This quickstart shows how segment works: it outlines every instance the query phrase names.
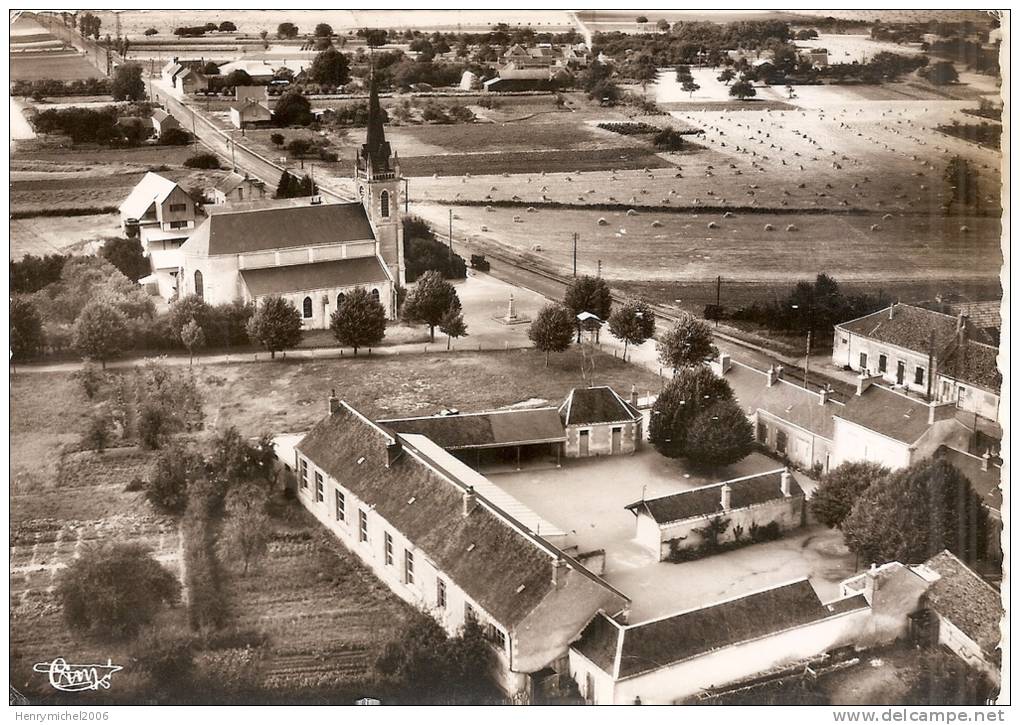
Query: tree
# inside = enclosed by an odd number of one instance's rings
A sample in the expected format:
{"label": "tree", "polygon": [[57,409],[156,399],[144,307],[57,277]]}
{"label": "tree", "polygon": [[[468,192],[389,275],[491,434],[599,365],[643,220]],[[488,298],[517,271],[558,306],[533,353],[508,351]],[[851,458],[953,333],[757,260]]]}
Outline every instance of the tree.
{"label": "tree", "polygon": [[222,79],[222,83],[223,87],[251,86],[255,83],[249,73],[242,69],[235,69]]}
{"label": "tree", "polygon": [[647,17],[642,15],[643,16],[638,16],[636,19],[636,23],[639,24],[645,24],[649,22]]}
{"label": "tree", "polygon": [[446,646],[447,634],[440,624],[426,612],[415,610],[405,620],[398,633],[385,646],[383,652],[376,662],[376,669],[382,674],[402,683],[413,691],[432,692],[444,684],[445,676],[443,662],[443,651]]}
{"label": "tree", "polygon": [[435,329],[440,323],[451,308],[460,309],[461,305],[458,295],[452,284],[443,279],[440,273],[433,271],[428,271],[418,279],[413,290],[409,294],[403,305],[402,314],[405,320],[412,323],[426,324],[429,328],[430,341],[434,342]]}
{"label": "tree", "polygon": [[134,667],[148,675],[151,687],[158,693],[158,698],[172,702],[174,696],[192,687],[195,664],[194,660],[196,647],[195,637],[189,631],[163,626],[147,628],[139,637],[132,649],[130,658]]}
{"label": "tree", "polygon": [[168,318],[170,330],[174,337],[183,341],[183,332],[186,325],[193,321],[204,330],[212,330],[214,313],[212,308],[204,299],[193,294],[189,294],[172,302],[169,309]]}
{"label": "tree", "polygon": [[10,346],[12,361],[18,362],[36,355],[42,350],[44,341],[41,319],[35,306],[29,301],[22,297],[16,296],[11,298],[9,312]]}
{"label": "tree", "polygon": [[662,365],[671,368],[675,372],[682,368],[700,365],[705,359],[713,357],[716,353],[710,328],[705,322],[688,313],[684,312],[673,327],[660,338],[657,344],[659,360]]}
{"label": "tree", "polygon": [[233,22],[229,21],[224,21],[219,24],[218,28],[219,32],[237,32],[237,27]]}
{"label": "tree", "polygon": [[665,387],[656,400],[651,415],[649,429],[649,440],[662,455],[672,458],[685,457],[687,450],[688,432],[694,419],[703,411],[722,401],[733,401],[733,391],[724,379],[715,376],[710,369],[704,366],[681,368],[678,373]]}
{"label": "tree", "polygon": [[283,134],[276,132],[270,133],[270,140],[275,146],[280,147],[285,143],[285,138]]}
{"label": "tree", "polygon": [[944,172],[944,180],[949,189],[948,199],[943,203],[946,212],[953,203],[959,204],[966,208],[978,210],[981,206],[981,199],[979,191],[979,174],[972,164],[965,158],[957,155],[950,159]]}
{"label": "tree", "polygon": [[581,342],[581,323],[575,318],[584,312],[592,314],[604,321],[610,317],[612,306],[611,291],[603,278],[585,275],[574,280],[568,287],[565,293],[563,304],[574,316],[574,321],[577,331],[577,341]]}
{"label": "tree", "polygon": [[[166,146],[182,146],[190,144],[192,140],[191,134],[184,130],[179,128],[168,128],[161,133],[159,137],[159,144]],[[196,201],[202,198],[201,194]]]}
{"label": "tree", "polygon": [[690,421],[684,445],[685,458],[700,466],[726,466],[741,460],[753,450],[753,432],[751,424],[742,410],[733,400],[718,401],[702,410]]}
{"label": "tree", "polygon": [[112,303],[97,299],[86,305],[75,321],[73,331],[74,345],[83,357],[99,360],[104,370],[107,360],[120,352],[125,342],[126,334],[126,318]]}
{"label": "tree", "polygon": [[315,37],[329,37],[334,34],[332,26],[326,23],[320,23],[315,26],[314,33]]}
{"label": "tree", "polygon": [[130,280],[135,282],[148,275],[151,271],[149,260],[144,255],[140,240],[136,238],[114,238],[105,240],[101,252],[102,256],[114,266]]}
{"label": "tree", "polygon": [[548,367],[549,353],[565,351],[571,344],[574,334],[576,319],[568,308],[556,304],[551,304],[542,308],[529,328],[528,336],[537,349],[545,353],[545,366]]}
{"label": "tree", "polygon": [[268,549],[270,534],[270,520],[267,514],[268,494],[267,488],[249,480],[234,488],[227,494],[226,503],[227,518],[224,529],[224,535],[227,551],[243,562],[243,575],[246,576],[251,565],[264,557]]}
{"label": "tree", "polygon": [[295,138],[291,140],[287,146],[287,150],[293,157],[301,157],[308,154],[312,147],[312,140],[301,138]]}
{"label": "tree", "polygon": [[181,515],[187,507],[189,487],[203,474],[204,463],[200,455],[191,449],[179,444],[173,444],[158,454],[149,475],[145,491],[145,498],[161,514]]}
{"label": "tree", "polygon": [[193,365],[193,353],[195,348],[201,348],[205,346],[206,340],[204,332],[201,326],[193,319],[182,327],[180,336],[182,342],[188,350],[189,354],[189,365]]}
{"label": "tree", "polygon": [[187,168],[204,169],[210,170],[220,168],[220,159],[213,153],[204,152],[191,156],[183,162],[183,166]]}
{"label": "tree", "polygon": [[919,70],[920,75],[934,85],[945,85],[958,82],[959,76],[957,71],[953,63],[949,61],[938,61],[924,67]]}
{"label": "tree", "polygon": [[624,360],[626,360],[629,344],[640,345],[655,335],[655,316],[650,307],[644,302],[638,301],[627,303],[613,312],[609,318],[609,332],[625,343]]}
{"label": "tree", "polygon": [[104,406],[99,406],[89,417],[82,439],[83,448],[102,452],[107,448],[112,436],[112,430],[109,412]]}
{"label": "tree", "polygon": [[721,82],[727,85],[736,77],[736,72],[731,68],[727,67],[722,70],[717,78]]}
{"label": "tree", "polygon": [[120,101],[126,100],[137,101],[144,99],[145,95],[145,84],[142,78],[142,67],[135,63],[126,63],[118,66],[115,70],[110,92],[115,100]]}
{"label": "tree", "polygon": [[874,483],[888,475],[889,469],[877,463],[862,462],[846,462],[823,475],[810,501],[811,511],[818,520],[831,528],[840,527],[856,502]]}
{"label": "tree", "polygon": [[756,91],[750,81],[745,78],[742,78],[736,82],[730,87],[729,94],[731,96],[743,100],[756,95]]}
{"label": "tree", "polygon": [[463,314],[459,308],[451,307],[442,318],[439,324],[439,328],[442,333],[447,335],[447,350],[450,349],[452,339],[462,337],[467,335],[467,326],[463,318]]}
{"label": "tree", "polygon": [[258,483],[268,490],[270,485],[275,479],[275,446],[271,434],[263,433],[254,444],[242,437],[235,427],[231,426],[214,437],[207,463],[207,471],[213,482],[216,490],[224,495],[233,488],[242,483],[252,481]]}
{"label": "tree", "polygon": [[358,287],[346,295],[330,318],[330,328],[340,345],[353,347],[355,357],[360,347],[368,347],[378,344],[385,337],[386,317],[384,306],[363,287]]}
{"label": "tree", "polygon": [[985,553],[988,536],[988,514],[969,480],[950,463],[942,459],[925,459],[876,481],[858,498],[842,525],[847,546],[867,562],[898,561],[905,564],[918,564],[947,548],[966,562],[980,559]]}
{"label": "tree", "polygon": [[138,544],[116,543],[98,547],[87,547],[78,558],[72,561],[61,576],[57,589],[65,620],[72,629],[109,638],[120,638],[134,635],[142,625],[148,624],[164,606],[177,604],[180,594],[180,584],[176,577],[155,560],[148,549]]}
{"label": "tree", "polygon": [[274,109],[274,119],[280,126],[297,125],[308,125],[313,120],[310,101],[297,90],[289,90],[280,96]]}
{"label": "tree", "polygon": [[698,91],[701,86],[692,80],[694,79],[688,80],[685,79],[682,83],[682,87],[684,91],[689,93],[689,97],[692,97],[694,92]]}
{"label": "tree", "polygon": [[246,330],[251,341],[266,348],[274,359],[277,351],[293,348],[300,343],[302,336],[302,321],[301,314],[293,304],[279,296],[268,296],[263,300],[246,326]]}
{"label": "tree", "polygon": [[158,34],[158,30],[155,28],[149,28],[144,31],[144,35],[147,37],[150,37],[155,35]]}
{"label": "tree", "polygon": [[664,19],[660,19],[656,24],[657,29],[661,32],[665,32],[670,29],[670,25],[668,21]]}
{"label": "tree", "polygon": [[357,32],[363,37],[368,47],[373,48],[379,47],[386,44],[388,37],[388,32],[384,29],[364,29]]}
{"label": "tree", "polygon": [[297,26],[290,22],[285,22],[278,25],[277,32],[277,37],[281,39],[292,39],[297,37],[299,30]]}

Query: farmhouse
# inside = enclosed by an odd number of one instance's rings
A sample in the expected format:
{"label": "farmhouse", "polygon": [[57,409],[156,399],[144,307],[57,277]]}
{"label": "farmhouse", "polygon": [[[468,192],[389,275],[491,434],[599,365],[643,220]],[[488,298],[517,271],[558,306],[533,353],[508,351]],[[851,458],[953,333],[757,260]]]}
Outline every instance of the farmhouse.
{"label": "farmhouse", "polygon": [[162,138],[164,132],[170,129],[179,129],[180,125],[177,119],[162,109],[158,108],[153,110],[151,119],[154,130],[155,136],[158,139]]}
{"label": "farmhouse", "polygon": [[231,173],[213,189],[213,200],[216,205],[233,202],[244,202],[261,200],[267,198],[265,183],[258,179],[237,173]]}
{"label": "farmhouse", "polygon": [[718,542],[735,541],[738,535],[751,537],[754,530],[775,525],[782,531],[800,527],[804,521],[804,493],[788,471],[783,468],[632,503],[626,507],[636,516],[636,542],[653,552],[660,561],[667,560],[674,546],[678,549],[692,549],[706,542],[706,536],[701,530],[713,519],[724,518],[729,522],[727,528],[719,534]]}
{"label": "farmhouse", "polygon": [[990,421],[998,421],[1002,375],[998,366],[998,346],[971,340],[953,340],[939,358],[936,370],[936,399],[940,402],[952,402],[962,411],[970,412]]}
{"label": "farmhouse", "polygon": [[161,79],[166,83],[177,98],[182,98],[186,95],[207,91],[209,87],[209,80],[200,70],[202,64],[201,60],[181,61],[176,57],[164,66],[161,72]]}
{"label": "farmhouse", "polygon": [[629,600],[531,528],[539,519],[497,489],[436,444],[421,435],[395,433],[367,419],[351,406],[331,396],[328,415],[297,444],[294,463],[298,476],[298,499],[309,510],[401,598],[432,613],[451,634],[471,618],[484,628],[498,658],[497,682],[508,694],[527,690],[551,667],[562,661],[572,639],[599,610],[625,615]]}
{"label": "farmhouse", "polygon": [[639,447],[643,437],[643,415],[637,408],[636,393],[632,393],[632,402],[626,401],[608,386],[573,389],[559,409],[566,433],[564,454],[571,458],[632,453]]}
{"label": "farmhouse", "polygon": [[220,75],[224,77],[237,70],[244,71],[256,84],[265,85],[272,81],[279,71],[286,69],[292,72],[295,76],[301,73],[310,63],[306,61],[290,59],[280,60],[239,60],[226,63],[220,67]]}
{"label": "farmhouse", "polygon": [[240,129],[266,125],[272,121],[272,112],[264,103],[251,100],[240,100],[231,104],[229,113],[231,122],[234,127]]}

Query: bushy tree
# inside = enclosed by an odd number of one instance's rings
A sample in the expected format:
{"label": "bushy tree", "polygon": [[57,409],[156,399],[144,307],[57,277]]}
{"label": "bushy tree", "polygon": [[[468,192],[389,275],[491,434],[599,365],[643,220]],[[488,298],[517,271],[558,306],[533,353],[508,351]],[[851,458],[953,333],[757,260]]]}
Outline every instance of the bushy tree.
{"label": "bushy tree", "polygon": [[145,98],[145,83],[142,77],[142,67],[136,63],[125,63],[115,68],[111,90],[114,100],[121,101],[125,100],[132,101],[138,101]]}
{"label": "bushy tree", "polygon": [[204,347],[206,343],[205,335],[203,330],[193,318],[181,329],[181,341],[188,350],[189,354],[189,365],[193,364],[193,357],[194,349]]}
{"label": "bushy tree", "polygon": [[726,67],[720,73],[716,79],[725,84],[723,85],[729,85],[730,82],[733,81],[736,76],[736,72],[732,68]]}
{"label": "bushy tree", "polygon": [[451,308],[460,310],[461,304],[455,288],[437,272],[430,271],[421,276],[403,304],[402,315],[407,322],[424,324],[429,327],[430,341],[434,342],[436,328]]}
{"label": "bushy tree", "polygon": [[326,23],[319,23],[315,26],[314,33],[315,37],[329,37],[333,35],[333,30],[332,26]]}
{"label": "bushy tree", "polygon": [[270,133],[270,140],[275,146],[279,147],[283,146],[285,142],[285,138],[283,134],[276,132]]}
{"label": "bushy tree", "polygon": [[237,27],[233,22],[229,21],[222,21],[218,27],[218,32],[237,32]]}
{"label": "bushy tree", "polygon": [[654,336],[656,323],[654,313],[646,303],[639,301],[627,303],[613,311],[609,318],[609,331],[616,337],[625,342],[624,359],[626,359],[629,344],[640,345]]}
{"label": "bushy tree", "polygon": [[294,24],[290,22],[279,23],[277,30],[277,37],[283,39],[292,39],[297,37],[299,33],[298,27]]}
{"label": "bushy tree", "polygon": [[301,314],[293,304],[279,296],[267,296],[261,303],[247,324],[246,329],[251,342],[262,346],[269,351],[273,360],[277,351],[289,349],[297,346],[302,340],[302,321]]}
{"label": "bushy tree", "polygon": [[428,271],[438,271],[447,279],[463,279],[466,275],[466,264],[464,259],[451,251],[448,245],[437,239],[434,231],[428,222],[417,216],[411,215],[402,219],[404,235],[406,272],[408,282],[416,280],[419,276]]}
{"label": "bushy tree", "polygon": [[273,112],[274,121],[281,126],[299,125],[306,126],[312,122],[311,104],[306,97],[296,90],[288,90],[279,97]]}
{"label": "bushy tree", "polygon": [[23,297],[16,296],[11,298],[9,313],[10,348],[13,362],[18,362],[35,356],[40,353],[43,347],[44,339],[41,319],[34,305]]}
{"label": "bushy tree", "polygon": [[206,169],[220,169],[220,160],[214,153],[203,152],[189,157],[184,161],[183,166],[187,168]]}
{"label": "bushy tree", "polygon": [[674,326],[661,336],[657,344],[659,360],[662,365],[670,368],[675,372],[682,368],[701,365],[705,359],[713,357],[716,353],[710,328],[705,322],[688,313],[682,313]]}
{"label": "bushy tree", "polygon": [[955,83],[959,80],[959,75],[953,63],[949,61],[937,61],[919,69],[919,74],[934,85],[944,85]]}
{"label": "bushy tree", "polygon": [[860,461],[861,462],[846,462],[834,468],[822,476],[810,502],[811,511],[819,521],[832,528],[840,527],[856,502],[874,483],[888,475],[889,469],[877,463]]}
{"label": "bushy tree", "polygon": [[158,30],[155,28],[149,28],[144,31],[144,35],[147,37],[150,37],[155,35],[158,34]]}
{"label": "bushy tree", "polygon": [[110,442],[112,435],[112,428],[109,410],[100,405],[89,416],[82,439],[82,444],[84,448],[101,452],[105,451]]}
{"label": "bushy tree", "polygon": [[741,78],[730,86],[729,95],[736,98],[743,100],[747,98],[756,96],[756,91],[750,81],[745,78]]}
{"label": "bushy tree", "polygon": [[563,304],[574,316],[577,333],[577,341],[581,342],[581,324],[575,317],[584,312],[592,314],[604,321],[609,318],[612,310],[612,296],[608,285],[602,278],[588,275],[584,275],[573,280],[568,287],[565,293]]}
{"label": "bushy tree", "polygon": [[138,544],[115,543],[97,547],[87,547],[78,558],[72,561],[61,576],[57,589],[57,596],[61,602],[65,621],[75,630],[108,638],[119,638],[133,635],[144,625],[149,623],[164,606],[177,604],[180,594],[180,583],[174,575],[153,559],[149,550]]}
{"label": "bushy tree", "polygon": [[148,628],[141,633],[132,649],[130,658],[134,668],[146,674],[158,701],[171,701],[182,692],[194,687],[195,659],[197,644],[194,637],[190,632],[167,626],[153,627]]}
{"label": "bushy tree", "polygon": [[101,251],[102,256],[114,266],[131,281],[137,281],[151,273],[150,261],[144,256],[142,247],[139,239],[121,238],[112,238],[104,241]]}
{"label": "bushy tree", "polygon": [[184,327],[192,321],[196,322],[198,326],[204,329],[212,328],[213,308],[202,298],[192,293],[179,298],[171,303],[168,316],[170,329],[176,338],[181,339]]}
{"label": "bushy tree", "polygon": [[450,349],[452,339],[462,337],[467,335],[467,326],[463,318],[463,314],[459,308],[450,308],[443,317],[439,324],[440,331],[447,336],[447,350]]}
{"label": "bushy tree", "polygon": [[876,481],[858,498],[842,526],[847,546],[861,557],[863,561],[880,563],[896,561],[906,564],[917,564],[947,549],[965,561],[979,559],[985,554],[988,537],[988,514],[969,480],[950,463],[942,459],[925,459]]}
{"label": "bushy tree", "polygon": [[684,455],[690,462],[703,467],[726,466],[745,458],[753,449],[753,432],[751,424],[737,403],[732,400],[721,400],[703,409],[690,421],[686,435]]}
{"label": "bushy tree", "polygon": [[222,79],[222,85],[225,87],[252,86],[254,82],[251,76],[243,68],[234,70]]}
{"label": "bushy tree", "polygon": [[[681,368],[678,373],[665,387],[656,400],[652,410],[649,428],[649,440],[662,455],[673,458],[685,457],[688,453],[688,434],[694,420],[704,411],[719,403],[733,400],[733,391],[725,380],[714,375],[710,369],[704,366]],[[703,430],[707,426],[698,426]]]}
{"label": "bushy tree", "polygon": [[384,306],[363,287],[358,287],[347,294],[331,316],[330,328],[340,345],[352,347],[356,356],[359,348],[377,345],[385,337],[386,317]]}
{"label": "bushy tree", "polygon": [[181,515],[187,507],[189,486],[203,474],[204,463],[200,455],[184,445],[174,444],[160,452],[156,457],[149,475],[145,491],[146,498],[157,511],[164,514]]}
{"label": "bushy tree", "polygon": [[243,482],[253,481],[268,489],[275,479],[275,463],[274,444],[271,434],[263,433],[254,443],[242,437],[235,427],[231,426],[217,434],[211,441],[211,451],[207,459],[207,471],[215,490],[224,495],[232,488]]}
{"label": "bushy tree", "polygon": [[235,487],[227,494],[226,501],[227,518],[224,529],[224,540],[227,552],[243,563],[243,575],[246,576],[251,565],[257,563],[267,553],[270,534],[270,520],[267,513],[268,495],[266,487],[253,481],[247,481]]}
{"label": "bushy tree", "polygon": [[107,360],[120,352],[125,344],[126,328],[125,316],[113,305],[103,300],[95,300],[84,307],[74,323],[74,345],[83,357],[99,360],[104,370]]}
{"label": "bushy tree", "polygon": [[561,352],[566,350],[571,344],[574,334],[576,320],[571,311],[561,305],[551,304],[541,309],[529,327],[528,336],[537,349],[545,353],[545,366],[548,366],[549,352]]}

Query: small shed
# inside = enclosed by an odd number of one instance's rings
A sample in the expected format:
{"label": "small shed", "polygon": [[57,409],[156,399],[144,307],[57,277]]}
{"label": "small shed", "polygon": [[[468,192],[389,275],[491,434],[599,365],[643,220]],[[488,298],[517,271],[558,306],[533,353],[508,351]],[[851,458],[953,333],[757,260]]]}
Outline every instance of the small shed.
{"label": "small shed", "polygon": [[559,409],[566,433],[564,452],[566,457],[580,458],[593,456],[629,454],[637,450],[643,437],[643,416],[636,406],[636,400],[627,402],[609,386],[574,388]]}
{"label": "small shed", "polygon": [[180,129],[180,124],[176,118],[171,115],[165,110],[157,108],[152,113],[151,120],[154,130],[154,134],[157,139],[162,138],[163,133],[170,129]]}
{"label": "small shed", "polygon": [[237,128],[241,129],[259,125],[265,125],[271,122],[272,118],[272,113],[268,107],[262,103],[250,101],[232,104],[230,110],[230,115],[231,123]]}

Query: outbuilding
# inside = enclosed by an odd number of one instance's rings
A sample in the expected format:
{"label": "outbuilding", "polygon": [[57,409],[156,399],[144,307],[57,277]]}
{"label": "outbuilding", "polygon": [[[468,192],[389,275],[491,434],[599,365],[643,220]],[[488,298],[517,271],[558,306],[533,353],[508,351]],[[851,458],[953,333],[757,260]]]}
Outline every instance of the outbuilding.
{"label": "outbuilding", "polygon": [[592,456],[630,454],[637,450],[643,437],[643,416],[636,406],[636,400],[629,403],[608,386],[574,388],[558,411],[565,427],[566,439],[563,452],[567,458],[582,458]]}

